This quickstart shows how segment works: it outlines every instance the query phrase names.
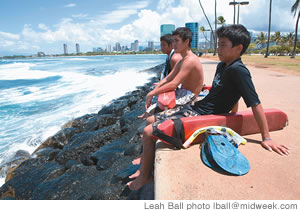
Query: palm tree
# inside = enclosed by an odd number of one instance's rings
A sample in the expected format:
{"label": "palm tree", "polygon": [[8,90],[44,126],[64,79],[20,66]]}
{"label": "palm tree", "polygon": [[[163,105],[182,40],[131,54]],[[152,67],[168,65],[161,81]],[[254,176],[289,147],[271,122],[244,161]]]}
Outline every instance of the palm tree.
{"label": "palm tree", "polygon": [[256,44],[260,45],[261,50],[263,48],[264,48],[266,41],[266,34],[262,32],[260,32],[260,34],[256,36],[255,41]]}
{"label": "palm tree", "polygon": [[202,25],[199,29],[200,32],[202,32],[205,39],[205,50],[207,50],[207,43],[209,43],[209,41],[206,34],[207,31],[211,31],[209,29],[205,29],[204,25],[203,27]]}
{"label": "palm tree", "polygon": [[223,16],[219,16],[218,19],[217,25],[218,24],[223,26],[224,25],[226,21]]}
{"label": "palm tree", "polygon": [[202,32],[204,37],[207,42],[209,42],[209,40],[208,40],[206,35],[205,32],[210,30],[205,29],[205,28],[206,27],[202,26],[199,28],[200,33],[201,32]]}
{"label": "palm tree", "polygon": [[282,32],[278,31],[277,32],[276,31],[274,35],[271,35],[271,41],[274,41],[276,44],[277,45],[281,43],[282,39],[281,33]]}
{"label": "palm tree", "polygon": [[300,0],[296,0],[291,9],[291,12],[294,13],[294,17],[295,17],[298,9],[299,9],[297,20],[296,22],[295,33],[294,46],[293,51],[291,57],[291,58],[295,58],[296,51],[297,41],[298,26],[300,15]]}
{"label": "palm tree", "polygon": [[271,12],[272,4],[272,0],[270,0],[269,13],[269,20],[268,35],[267,46],[266,53],[264,57],[267,58],[269,54],[269,46],[270,36],[271,22]]}
{"label": "palm tree", "polygon": [[199,3],[205,17],[208,23],[211,30],[212,36],[213,36],[214,44],[215,48],[213,56],[214,55],[216,55],[216,41],[215,34],[213,30],[209,20],[207,16],[201,3],[201,0],[199,0]]}
{"label": "palm tree", "polygon": [[292,47],[293,46],[294,34],[291,32],[285,36],[285,40],[287,44],[288,47]]}

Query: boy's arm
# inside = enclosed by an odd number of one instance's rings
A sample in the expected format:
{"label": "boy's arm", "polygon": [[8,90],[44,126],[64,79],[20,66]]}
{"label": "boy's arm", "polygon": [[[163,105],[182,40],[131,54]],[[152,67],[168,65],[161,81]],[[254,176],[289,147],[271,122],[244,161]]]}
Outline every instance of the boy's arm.
{"label": "boy's arm", "polygon": [[174,54],[171,58],[170,65],[171,63],[171,69],[172,67],[171,73],[173,71],[176,64],[178,62],[182,59],[182,56],[178,53],[174,53]]}
{"label": "boy's arm", "polygon": [[260,129],[263,141],[261,143],[264,148],[270,151],[274,150],[276,152],[281,155],[286,154],[284,155],[288,155],[289,154],[288,149],[286,146],[277,144],[277,143],[272,140],[269,133],[269,130],[266,118],[264,113],[263,108],[261,104],[258,104],[258,105],[251,107],[255,118],[258,125]]}
{"label": "boy's arm", "polygon": [[171,90],[175,90],[176,89],[178,85],[175,87],[174,85],[170,87],[169,88],[170,84],[169,83],[174,80],[174,79],[177,75],[179,70],[179,67],[177,67],[179,62],[177,62],[174,67],[172,71],[162,80],[160,81],[154,89],[147,94],[145,107],[146,109],[151,105],[153,96],[157,95],[162,92],[166,92]]}
{"label": "boy's arm", "polygon": [[231,113],[235,113],[238,112],[238,108],[239,106],[238,101],[234,106],[231,111]]}
{"label": "boy's arm", "polygon": [[156,87],[156,88],[147,94],[147,99],[148,97],[150,98],[161,93],[169,91],[174,90],[178,87],[178,85],[182,83],[194,67],[193,60],[189,59],[186,59],[179,62],[175,65],[174,69],[168,76],[170,75],[170,81],[169,81],[166,83]]}

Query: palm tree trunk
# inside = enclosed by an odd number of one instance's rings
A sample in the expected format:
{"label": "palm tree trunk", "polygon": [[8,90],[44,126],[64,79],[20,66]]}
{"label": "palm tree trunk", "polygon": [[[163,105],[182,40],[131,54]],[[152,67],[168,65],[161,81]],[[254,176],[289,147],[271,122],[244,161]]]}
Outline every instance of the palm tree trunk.
{"label": "palm tree trunk", "polygon": [[[233,7],[234,5],[234,15],[233,24],[235,24],[236,14],[236,6],[234,3]],[[233,2],[235,3],[235,0]]]}
{"label": "palm tree trunk", "polygon": [[270,36],[271,22],[271,14],[272,4],[272,0],[270,0],[269,13],[269,23],[268,34],[267,47],[266,52],[264,57],[267,58],[269,54],[269,46]]}
{"label": "palm tree trunk", "polygon": [[215,37],[214,44],[214,54],[212,55],[216,55],[217,43],[216,35],[217,25],[217,1],[215,0],[215,31],[214,32],[215,36],[214,39]]}
{"label": "palm tree trunk", "polygon": [[211,32],[213,36],[214,43],[216,44],[215,42],[216,38],[215,40],[215,34],[213,30],[209,20],[207,16],[201,3],[201,0],[199,0],[199,3],[205,17],[208,23],[211,30]]}
{"label": "palm tree trunk", "polygon": [[296,22],[295,35],[294,46],[291,58],[295,58],[296,52],[297,39],[298,27],[299,20],[300,16],[300,12],[299,10],[298,17]]}

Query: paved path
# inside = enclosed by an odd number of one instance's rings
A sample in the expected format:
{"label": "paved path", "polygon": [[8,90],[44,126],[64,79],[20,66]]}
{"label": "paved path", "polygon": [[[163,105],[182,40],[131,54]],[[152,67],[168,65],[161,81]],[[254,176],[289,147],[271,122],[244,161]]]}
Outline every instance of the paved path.
{"label": "paved path", "polygon": [[[261,137],[260,134],[245,136],[248,141],[246,145],[239,147],[239,150],[246,156],[250,163],[251,168],[249,173],[241,177],[224,175],[218,173],[205,166],[201,161],[199,145],[194,145],[186,150],[173,150],[166,148],[161,142],[157,144],[156,160],[155,167],[155,199],[175,199],[210,199],[214,200],[223,199],[241,199],[245,200],[276,199],[300,199],[300,90],[300,76],[294,76],[265,69],[248,66],[251,72],[253,80],[261,101],[264,108],[277,108],[287,113],[289,120],[289,126],[280,131],[271,132],[271,135],[274,140],[283,144],[289,147],[291,154],[288,156],[281,156],[272,152],[267,151],[260,146]],[[208,60],[201,59],[205,74],[205,83],[210,85],[215,71],[217,62]],[[239,110],[247,110],[242,99],[239,103],[240,107]]]}

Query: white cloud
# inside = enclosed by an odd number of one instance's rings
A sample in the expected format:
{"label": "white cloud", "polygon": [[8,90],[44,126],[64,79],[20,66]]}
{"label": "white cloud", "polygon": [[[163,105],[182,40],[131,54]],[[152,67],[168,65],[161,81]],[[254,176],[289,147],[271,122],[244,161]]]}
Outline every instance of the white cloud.
{"label": "white cloud", "polygon": [[0,45],[3,47],[9,47],[15,45],[15,42],[13,41],[5,40],[1,40],[0,38]]}
{"label": "white cloud", "polygon": [[64,6],[66,8],[72,7],[74,7],[78,6],[74,3],[71,3]]}
{"label": "white cloud", "polygon": [[88,19],[88,14],[79,13],[81,14],[72,15],[73,18],[84,19]]}
{"label": "white cloud", "polygon": [[14,34],[5,32],[1,32],[0,30],[0,39],[10,39],[17,40],[21,37],[17,34]]}
{"label": "white cloud", "polygon": [[[137,3],[119,7],[107,13],[92,17],[85,13],[72,15],[73,19],[69,18],[62,19],[56,24],[51,26],[41,23],[37,26],[39,30],[35,30],[34,27],[28,24],[24,25],[23,31],[20,35],[3,32],[0,32],[0,45],[6,47],[12,48],[37,49],[39,45],[46,53],[56,53],[58,52],[46,52],[52,46],[62,46],[63,42],[73,45],[80,43],[81,49],[86,51],[98,46],[104,47],[109,44],[114,45],[116,41],[124,45],[128,45],[136,39],[143,44],[149,41],[159,42],[160,30],[160,25],[169,23],[179,27],[183,26],[187,22],[199,22],[199,25],[209,28],[201,9],[198,1],[184,0],[160,0],[155,10],[147,9],[148,1],[137,1]],[[268,21],[268,1],[252,0],[249,5],[240,7],[240,23],[244,24],[249,30],[267,31]],[[293,0],[286,0],[284,1],[273,1],[272,30],[287,31],[293,31],[295,23],[293,16],[290,11]],[[228,5],[229,1],[225,2],[217,1],[217,16],[224,16],[226,23],[231,24],[233,21],[233,7]],[[212,25],[214,24],[214,1],[208,0],[201,0],[203,5]],[[136,18],[129,23],[117,28],[112,26],[116,26],[133,18]]]}
{"label": "white cloud", "polygon": [[159,0],[157,7],[157,11],[158,10],[162,11],[172,7],[175,1],[176,0]]}
{"label": "white cloud", "polygon": [[116,10],[111,12],[108,14],[102,15],[97,17],[97,21],[101,24],[110,24],[119,23],[123,21],[129,17],[130,16],[137,13],[137,10],[131,9],[119,9],[121,10]]}
{"label": "white cloud", "polygon": [[49,30],[47,26],[45,24],[41,23],[38,25],[38,28],[42,30],[47,30],[45,31]]}
{"label": "white cloud", "polygon": [[122,5],[117,8],[121,10],[126,9],[124,10],[129,9],[142,9],[146,8],[149,4],[149,2],[147,1],[139,1],[135,2],[135,4],[126,5]]}

